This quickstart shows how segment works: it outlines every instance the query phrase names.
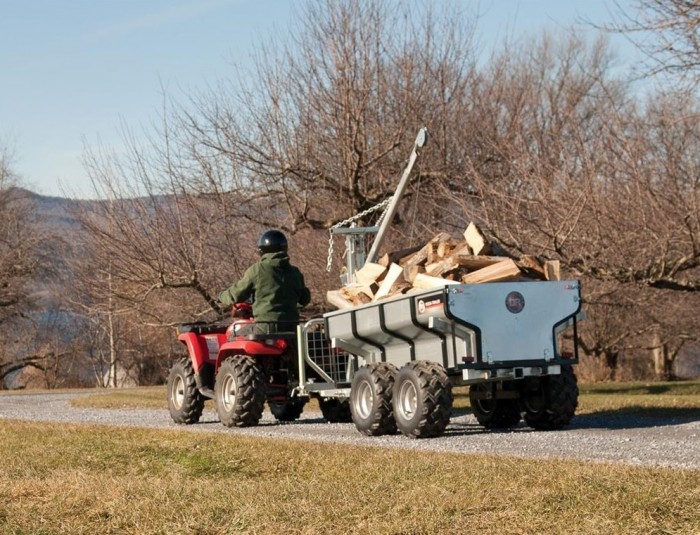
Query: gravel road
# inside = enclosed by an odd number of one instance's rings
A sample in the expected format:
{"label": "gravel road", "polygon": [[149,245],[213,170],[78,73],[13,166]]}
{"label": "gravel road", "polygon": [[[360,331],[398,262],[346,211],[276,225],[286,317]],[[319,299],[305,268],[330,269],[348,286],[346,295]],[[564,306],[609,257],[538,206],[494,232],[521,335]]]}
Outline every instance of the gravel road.
{"label": "gravel road", "polygon": [[357,432],[352,424],[326,424],[319,412],[305,412],[300,420],[280,425],[267,411],[258,427],[241,429],[229,429],[220,424],[214,411],[205,411],[200,424],[182,427],[173,423],[167,410],[133,409],[88,409],[71,407],[70,399],[83,393],[16,393],[0,395],[0,419],[7,419],[111,425],[122,427],[132,426],[178,430],[182,432],[222,433],[283,439],[306,440],[337,444],[382,446],[415,450],[463,453],[481,453],[529,458],[562,458],[700,470],[700,418],[656,418],[610,417],[583,415],[575,417],[571,425],[563,431],[547,432],[535,431],[523,425],[507,431],[488,431],[479,426],[471,414],[454,415],[443,438],[416,440],[401,436],[367,437]]}

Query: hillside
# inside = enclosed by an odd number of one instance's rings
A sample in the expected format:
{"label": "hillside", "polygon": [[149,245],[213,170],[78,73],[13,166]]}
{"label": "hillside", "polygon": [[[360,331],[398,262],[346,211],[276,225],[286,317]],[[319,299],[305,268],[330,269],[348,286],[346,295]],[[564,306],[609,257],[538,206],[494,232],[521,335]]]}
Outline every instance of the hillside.
{"label": "hillside", "polygon": [[91,205],[98,205],[103,201],[89,200],[77,200],[51,196],[45,196],[26,190],[21,190],[21,195],[25,196],[33,204],[39,219],[48,227],[60,234],[67,233],[78,230],[79,225],[74,215],[81,208],[87,208]]}

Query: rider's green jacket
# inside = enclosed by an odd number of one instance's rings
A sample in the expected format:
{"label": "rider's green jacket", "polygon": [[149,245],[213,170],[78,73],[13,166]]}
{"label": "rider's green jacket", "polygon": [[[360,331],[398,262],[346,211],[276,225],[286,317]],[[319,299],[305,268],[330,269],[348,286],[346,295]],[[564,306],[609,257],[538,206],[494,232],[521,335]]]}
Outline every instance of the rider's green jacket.
{"label": "rider's green jacket", "polygon": [[264,253],[258,262],[251,266],[240,280],[219,295],[219,300],[226,308],[237,302],[241,302],[253,298],[253,314],[256,322],[299,322],[299,307],[307,305],[310,301],[310,292],[306,285],[301,271],[296,267],[290,264],[289,258],[286,252]]}

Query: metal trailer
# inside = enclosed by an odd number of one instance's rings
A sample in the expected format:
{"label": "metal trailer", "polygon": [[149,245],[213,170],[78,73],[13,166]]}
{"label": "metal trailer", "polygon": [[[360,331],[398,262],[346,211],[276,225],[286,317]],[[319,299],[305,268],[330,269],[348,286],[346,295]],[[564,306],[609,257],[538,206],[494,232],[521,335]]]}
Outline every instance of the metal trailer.
{"label": "metal trailer", "polygon": [[[578,362],[576,324],[581,309],[580,286],[578,281],[535,281],[456,284],[430,290],[423,290],[361,306],[326,313],[322,319],[312,320],[299,329],[299,395],[319,397],[327,404],[329,399],[347,403],[357,429],[370,436],[399,432],[411,437],[441,436],[448,424],[452,408],[452,385],[469,385],[471,406],[479,423],[489,428],[505,428],[515,426],[523,415],[527,424],[537,429],[558,429],[569,423],[576,409],[578,390],[572,366]],[[310,380],[306,370],[313,370],[314,378]]]}

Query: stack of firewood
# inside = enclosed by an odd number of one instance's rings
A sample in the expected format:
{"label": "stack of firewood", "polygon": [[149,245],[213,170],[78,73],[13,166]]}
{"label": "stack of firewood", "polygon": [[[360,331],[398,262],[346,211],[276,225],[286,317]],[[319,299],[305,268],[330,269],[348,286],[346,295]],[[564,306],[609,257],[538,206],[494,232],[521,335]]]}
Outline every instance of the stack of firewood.
{"label": "stack of firewood", "polygon": [[355,273],[355,282],[327,294],[327,301],[340,309],[366,304],[401,294],[461,283],[479,283],[518,280],[559,280],[559,260],[542,261],[531,255],[524,255],[518,259],[497,255],[494,249],[474,223],[470,223],[463,235],[464,240],[455,240],[449,234],[441,233],[423,245],[386,254],[375,263],[368,263]]}

